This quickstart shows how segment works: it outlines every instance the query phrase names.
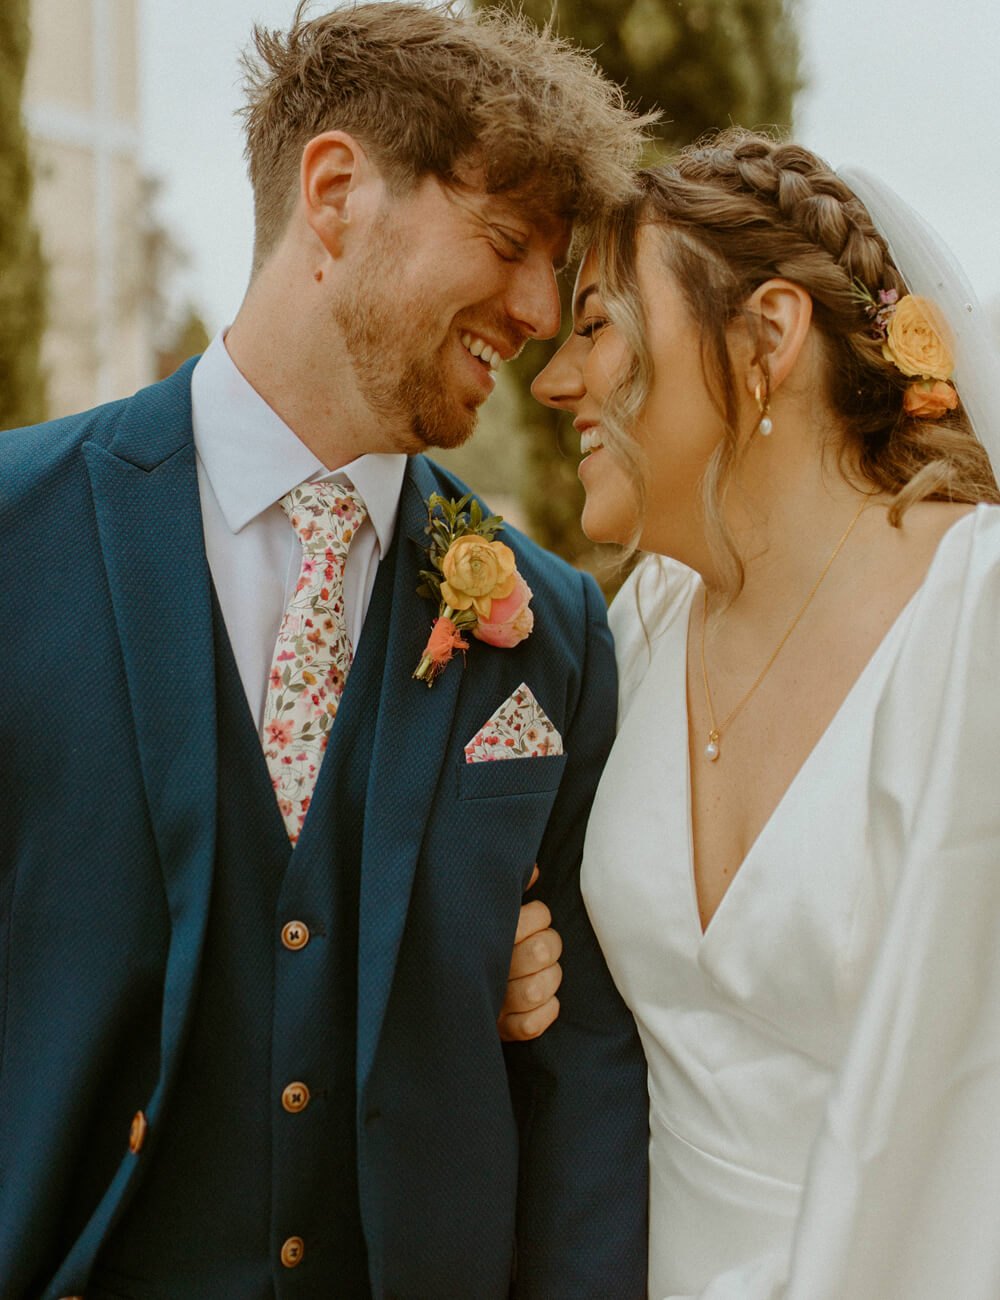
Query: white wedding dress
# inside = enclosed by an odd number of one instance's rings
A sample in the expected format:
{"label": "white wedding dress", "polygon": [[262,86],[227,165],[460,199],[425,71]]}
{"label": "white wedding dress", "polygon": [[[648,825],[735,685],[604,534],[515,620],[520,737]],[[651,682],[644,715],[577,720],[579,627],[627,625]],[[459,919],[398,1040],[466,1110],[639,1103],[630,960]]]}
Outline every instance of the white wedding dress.
{"label": "white wedding dress", "polygon": [[904,608],[759,835],[703,935],[693,884],[685,681],[687,623],[698,579],[669,560],[645,560],[618,597],[611,613],[621,674],[620,731],[596,797],[584,852],[583,885],[587,906],[616,982],[636,1017],[650,1068],[650,1297],[755,1300],[1000,1300],[1000,507],[980,506],[946,533],[921,588]]}

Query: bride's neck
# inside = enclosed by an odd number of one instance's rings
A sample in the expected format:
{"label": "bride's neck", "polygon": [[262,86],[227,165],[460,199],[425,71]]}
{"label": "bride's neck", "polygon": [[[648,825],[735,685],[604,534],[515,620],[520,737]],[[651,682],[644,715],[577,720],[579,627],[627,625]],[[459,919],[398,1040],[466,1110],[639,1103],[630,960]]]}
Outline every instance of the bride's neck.
{"label": "bride's neck", "polygon": [[859,508],[868,500],[868,488],[856,478],[852,481],[842,473],[833,456],[795,455],[794,450],[767,442],[743,465],[739,483],[727,494],[726,521],[744,564],[744,586],[730,606],[720,575],[709,564],[702,574],[709,592],[709,608],[738,610],[741,619],[787,609],[788,602],[812,587]]}

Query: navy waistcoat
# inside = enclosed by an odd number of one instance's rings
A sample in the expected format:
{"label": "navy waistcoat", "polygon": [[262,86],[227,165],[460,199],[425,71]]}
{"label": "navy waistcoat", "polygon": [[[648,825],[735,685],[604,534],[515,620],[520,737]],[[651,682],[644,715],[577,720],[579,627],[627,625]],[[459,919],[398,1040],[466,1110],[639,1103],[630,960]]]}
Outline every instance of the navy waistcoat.
{"label": "navy waistcoat", "polygon": [[217,602],[214,606],[219,758],[218,835],[208,931],[194,1019],[179,1075],[143,1184],[102,1250],[86,1293],[89,1300],[132,1297],[140,1300],[257,1300],[371,1296],[357,1185],[355,1066],[359,887],[367,784],[387,633],[396,546],[380,565],[361,640],[297,848],[291,852]]}

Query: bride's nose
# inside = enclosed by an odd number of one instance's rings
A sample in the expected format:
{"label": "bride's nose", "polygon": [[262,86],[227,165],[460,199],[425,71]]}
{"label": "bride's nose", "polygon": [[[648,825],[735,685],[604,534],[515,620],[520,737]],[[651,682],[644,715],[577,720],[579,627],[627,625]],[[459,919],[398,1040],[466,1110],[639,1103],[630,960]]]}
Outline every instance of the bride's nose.
{"label": "bride's nose", "polygon": [[563,344],[531,384],[532,395],[541,403],[556,409],[572,409],[585,390],[580,369],[571,359],[568,349],[574,338],[571,334],[569,339]]}

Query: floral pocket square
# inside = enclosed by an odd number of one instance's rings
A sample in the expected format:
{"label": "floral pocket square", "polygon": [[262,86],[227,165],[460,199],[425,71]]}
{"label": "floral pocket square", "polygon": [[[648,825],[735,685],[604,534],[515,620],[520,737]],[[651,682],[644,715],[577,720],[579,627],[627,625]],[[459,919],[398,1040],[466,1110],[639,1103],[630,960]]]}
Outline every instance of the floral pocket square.
{"label": "floral pocket square", "polygon": [[465,747],[466,763],[516,758],[559,755],[563,753],[562,738],[548,718],[527,685],[522,683],[495,712]]}

